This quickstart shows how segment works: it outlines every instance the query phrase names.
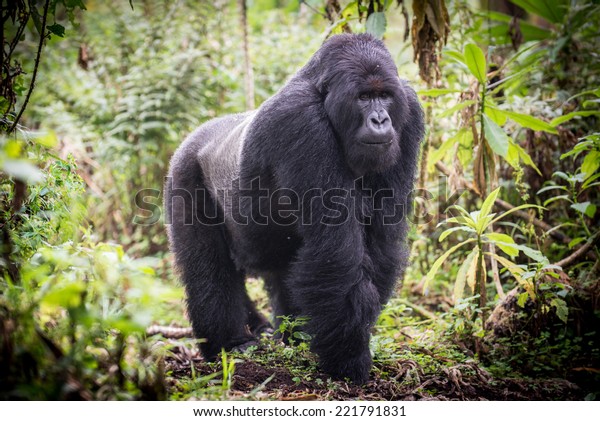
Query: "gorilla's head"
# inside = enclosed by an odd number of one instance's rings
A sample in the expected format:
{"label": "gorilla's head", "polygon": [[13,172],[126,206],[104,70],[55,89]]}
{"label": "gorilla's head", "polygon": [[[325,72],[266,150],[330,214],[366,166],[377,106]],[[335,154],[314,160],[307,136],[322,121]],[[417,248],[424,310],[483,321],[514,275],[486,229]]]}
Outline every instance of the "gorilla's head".
{"label": "gorilla's head", "polygon": [[356,175],[382,171],[394,164],[397,160],[401,149],[400,134],[409,112],[406,95],[396,67],[389,53],[382,42],[365,33],[361,35],[342,35],[333,37],[325,43],[311,64],[313,69],[312,76],[317,80],[316,85],[324,99],[324,107],[330,122],[343,149],[347,163]]}

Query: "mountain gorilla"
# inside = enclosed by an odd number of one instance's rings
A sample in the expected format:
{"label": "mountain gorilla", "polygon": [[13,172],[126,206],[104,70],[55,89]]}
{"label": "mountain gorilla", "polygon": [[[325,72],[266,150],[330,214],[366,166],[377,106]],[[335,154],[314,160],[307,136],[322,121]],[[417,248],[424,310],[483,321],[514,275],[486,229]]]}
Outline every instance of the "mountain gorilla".
{"label": "mountain gorilla", "polygon": [[311,348],[318,356],[322,369],[335,376],[363,384],[368,378],[372,361],[369,349],[370,331],[406,265],[406,219],[424,126],[422,111],[415,93],[398,75],[397,68],[382,42],[368,35],[338,35],[329,39],[291,80],[256,111],[219,118],[203,124],[182,143],[172,159],[166,185],[165,200],[171,248],[187,294],[188,313],[196,337],[204,340],[199,347],[206,359],[214,359],[221,349],[245,349],[261,333],[271,329],[269,322],[256,309],[245,291],[245,276],[263,276],[271,302],[275,325],[281,321],[277,316],[307,317],[307,323],[301,328],[311,336]]}

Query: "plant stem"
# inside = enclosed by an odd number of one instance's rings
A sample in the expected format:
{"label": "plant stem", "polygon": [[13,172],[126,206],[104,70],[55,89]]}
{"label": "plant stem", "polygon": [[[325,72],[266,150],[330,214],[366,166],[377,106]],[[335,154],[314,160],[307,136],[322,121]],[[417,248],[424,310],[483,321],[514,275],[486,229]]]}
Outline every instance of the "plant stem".
{"label": "plant stem", "polygon": [[487,304],[486,289],[486,275],[484,271],[482,271],[484,253],[483,246],[480,235],[477,239],[479,253],[477,259],[478,259],[476,271],[476,276],[479,287],[480,298],[479,299],[479,306],[482,312],[482,320],[485,321],[485,315],[484,308]]}

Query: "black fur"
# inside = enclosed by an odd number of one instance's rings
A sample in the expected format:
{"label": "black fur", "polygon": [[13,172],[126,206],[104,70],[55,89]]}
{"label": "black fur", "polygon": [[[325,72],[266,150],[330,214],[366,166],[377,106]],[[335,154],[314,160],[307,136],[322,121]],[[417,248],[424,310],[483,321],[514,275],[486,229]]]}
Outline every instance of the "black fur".
{"label": "black fur", "polygon": [[304,328],[312,337],[311,346],[326,372],[361,383],[368,379],[371,363],[369,347],[370,331],[408,261],[405,240],[410,199],[423,130],[423,114],[414,91],[398,77],[397,70],[383,43],[368,35],[337,35],[326,41],[308,63],[275,95],[254,112],[225,117],[205,123],[182,144],[173,157],[166,186],[165,202],[171,247],[187,293],[188,311],[196,337],[207,340],[200,345],[205,358],[214,358],[222,348],[229,349],[252,342],[259,333],[269,327],[268,321],[257,311],[245,292],[244,278],[248,275],[264,277],[275,317],[280,315],[307,316],[309,321]]}

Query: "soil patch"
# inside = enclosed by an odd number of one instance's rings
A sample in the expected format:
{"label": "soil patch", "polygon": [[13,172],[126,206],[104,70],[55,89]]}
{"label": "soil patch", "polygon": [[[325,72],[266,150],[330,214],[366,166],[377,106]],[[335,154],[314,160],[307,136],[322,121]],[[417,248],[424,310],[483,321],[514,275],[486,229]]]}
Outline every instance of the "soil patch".
{"label": "soil patch", "polygon": [[[425,374],[416,362],[411,360],[399,361],[393,366],[378,366],[380,372],[385,372],[385,379],[376,373],[365,385],[358,386],[342,381],[333,381],[324,373],[312,373],[304,378],[295,377],[283,366],[265,366],[250,359],[243,359],[236,362],[230,394],[232,399],[247,398],[277,400],[396,400],[400,401],[427,400],[583,400],[585,393],[575,384],[563,379],[494,378],[474,363],[462,364],[447,368],[436,374]],[[191,376],[191,364],[193,364],[197,376],[218,373],[221,369],[220,363],[208,364],[198,356],[194,356],[191,360],[183,361],[179,358],[170,358],[165,362],[174,384],[179,379]]]}

